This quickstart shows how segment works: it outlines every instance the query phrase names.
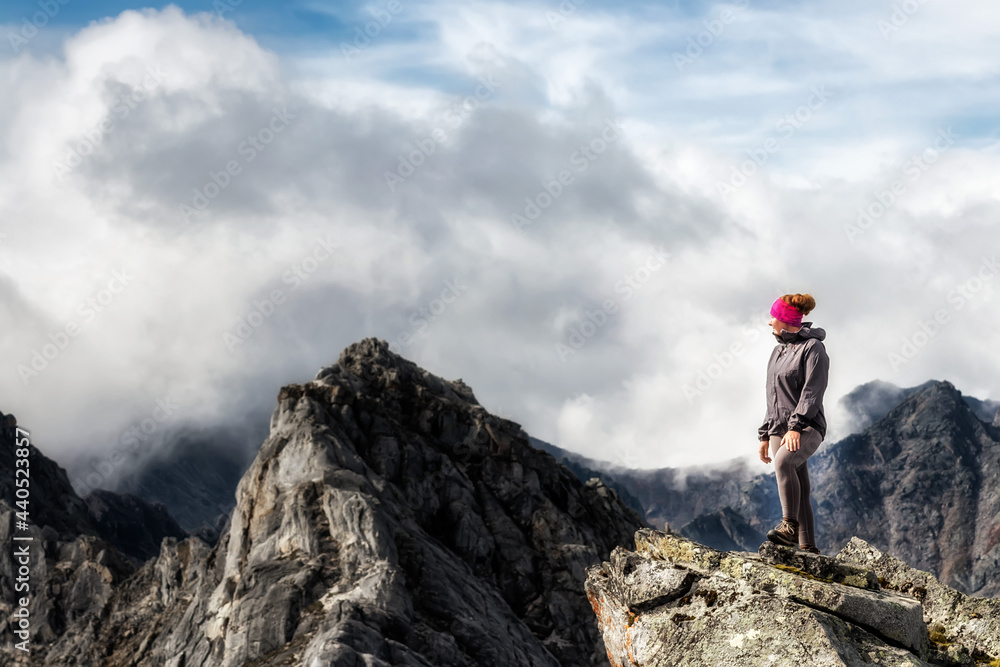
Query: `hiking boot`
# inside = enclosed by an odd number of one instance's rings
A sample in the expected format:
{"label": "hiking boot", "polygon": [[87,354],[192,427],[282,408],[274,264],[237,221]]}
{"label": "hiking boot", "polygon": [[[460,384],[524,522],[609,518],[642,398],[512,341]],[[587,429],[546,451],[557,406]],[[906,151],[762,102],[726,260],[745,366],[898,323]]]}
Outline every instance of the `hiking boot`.
{"label": "hiking boot", "polygon": [[772,542],[780,545],[798,547],[798,525],[797,521],[787,519],[783,519],[776,527],[767,533],[767,539]]}
{"label": "hiking boot", "polygon": [[807,545],[805,546],[799,546],[799,550],[800,550],[815,554],[821,554],[820,550],[816,546],[812,545]]}

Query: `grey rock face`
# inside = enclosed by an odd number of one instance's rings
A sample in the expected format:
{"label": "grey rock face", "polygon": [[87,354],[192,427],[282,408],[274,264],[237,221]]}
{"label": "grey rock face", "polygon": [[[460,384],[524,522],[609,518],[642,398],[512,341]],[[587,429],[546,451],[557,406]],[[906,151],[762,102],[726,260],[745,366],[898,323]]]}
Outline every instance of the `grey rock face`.
{"label": "grey rock face", "polygon": [[158,556],[127,576],[116,578],[44,645],[43,664],[172,666],[299,665],[403,665],[449,667],[607,665],[597,625],[583,589],[586,569],[629,540],[643,520],[597,478],[584,485],[550,455],[532,448],[519,424],[488,414],[465,383],[444,381],[390,352],[385,341],[366,339],[345,349],[336,365],[322,370],[313,382],[282,388],[271,421],[271,432],[239,484],[229,525],[213,548],[195,537],[163,539]]}
{"label": "grey rock face", "polygon": [[884,588],[912,597],[921,602],[930,633],[929,637],[936,662],[943,664],[998,664],[989,660],[1000,657],[1000,600],[968,596],[942,585],[931,573],[918,570],[895,558],[886,554],[857,538],[852,538],[836,558],[873,570]]}
{"label": "grey rock face", "polygon": [[[1000,601],[992,600],[959,608],[930,602],[932,595],[925,595],[922,601],[879,583],[878,574],[866,568],[877,560],[879,572],[913,578],[905,564],[891,563],[859,539],[852,542],[854,559],[833,559],[765,543],[759,554],[719,552],[671,533],[641,529],[635,535],[636,551],[615,548],[608,561],[588,569],[587,593],[600,624],[610,663],[616,667],[716,666],[801,665],[903,665],[964,664],[963,657],[988,662],[1000,655],[993,643],[981,639],[1000,622]],[[923,616],[953,613],[946,647],[935,628],[930,634]],[[942,601],[958,593],[939,587]],[[978,634],[957,630],[972,626]]]}

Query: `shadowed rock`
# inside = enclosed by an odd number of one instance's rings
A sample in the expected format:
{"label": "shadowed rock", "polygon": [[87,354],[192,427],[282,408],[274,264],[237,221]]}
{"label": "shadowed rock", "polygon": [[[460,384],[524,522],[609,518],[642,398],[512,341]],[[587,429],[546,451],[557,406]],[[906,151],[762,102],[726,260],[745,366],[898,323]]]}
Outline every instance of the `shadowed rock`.
{"label": "shadowed rock", "polygon": [[136,496],[129,494],[119,494],[102,490],[95,490],[89,494],[85,500],[92,519],[95,523],[100,534],[110,543],[121,552],[137,559],[141,562],[159,554],[161,541],[165,537],[184,538],[186,534],[160,503],[148,503]]}

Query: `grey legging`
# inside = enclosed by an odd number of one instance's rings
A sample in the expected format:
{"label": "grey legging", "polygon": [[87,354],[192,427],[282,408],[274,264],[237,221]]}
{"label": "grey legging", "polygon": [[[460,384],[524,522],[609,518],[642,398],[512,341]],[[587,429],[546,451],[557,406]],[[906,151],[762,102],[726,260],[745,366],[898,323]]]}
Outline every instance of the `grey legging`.
{"label": "grey legging", "polygon": [[813,515],[810,499],[810,485],[806,460],[817,450],[823,439],[820,433],[810,426],[805,428],[800,434],[800,448],[794,452],[789,452],[787,447],[781,447],[781,436],[770,436],[769,447],[775,466],[776,476],[783,516],[796,519],[799,525],[799,546],[815,545]]}

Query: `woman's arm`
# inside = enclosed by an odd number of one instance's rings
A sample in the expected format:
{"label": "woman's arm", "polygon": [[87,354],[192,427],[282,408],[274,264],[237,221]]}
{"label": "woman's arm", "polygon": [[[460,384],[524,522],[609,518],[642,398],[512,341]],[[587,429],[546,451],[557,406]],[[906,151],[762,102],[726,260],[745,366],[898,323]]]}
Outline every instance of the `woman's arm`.
{"label": "woman's arm", "polygon": [[829,370],[829,358],[822,342],[817,341],[806,350],[803,361],[805,376],[803,386],[799,400],[794,411],[788,421],[788,430],[801,431],[808,426],[810,421],[817,413],[821,406],[828,382]]}

